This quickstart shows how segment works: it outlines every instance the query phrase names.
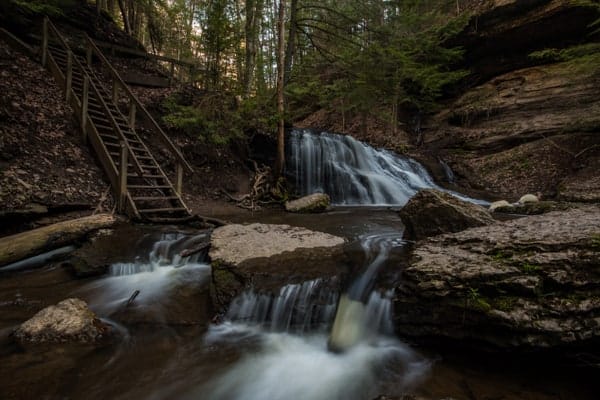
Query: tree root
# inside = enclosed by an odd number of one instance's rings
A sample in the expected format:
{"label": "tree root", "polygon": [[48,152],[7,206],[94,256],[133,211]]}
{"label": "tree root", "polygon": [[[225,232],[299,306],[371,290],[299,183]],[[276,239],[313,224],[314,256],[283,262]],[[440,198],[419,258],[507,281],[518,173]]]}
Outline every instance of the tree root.
{"label": "tree root", "polygon": [[258,210],[263,206],[281,203],[287,197],[283,178],[280,178],[277,182],[273,183],[274,180],[271,168],[265,165],[259,166],[254,160],[250,160],[254,166],[254,175],[251,182],[251,189],[249,193],[236,197],[232,195],[222,188],[221,190],[231,201],[235,202],[238,207],[252,211]]}

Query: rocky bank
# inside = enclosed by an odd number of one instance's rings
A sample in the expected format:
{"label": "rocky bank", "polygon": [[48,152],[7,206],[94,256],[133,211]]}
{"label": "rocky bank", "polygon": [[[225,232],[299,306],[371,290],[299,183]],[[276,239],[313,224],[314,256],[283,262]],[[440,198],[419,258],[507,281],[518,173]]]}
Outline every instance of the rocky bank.
{"label": "rocky bank", "polygon": [[402,284],[397,290],[395,309],[396,326],[399,334],[422,338],[432,337],[468,341],[498,348],[524,348],[534,349],[597,343],[600,338],[600,209],[597,205],[560,212],[554,212],[466,230],[462,232],[433,237],[416,245],[410,264],[404,271]]}

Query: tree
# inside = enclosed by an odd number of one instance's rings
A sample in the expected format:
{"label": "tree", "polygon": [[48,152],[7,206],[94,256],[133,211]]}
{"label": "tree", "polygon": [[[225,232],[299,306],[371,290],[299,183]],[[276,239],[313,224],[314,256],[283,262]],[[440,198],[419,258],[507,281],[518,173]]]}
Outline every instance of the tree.
{"label": "tree", "polygon": [[277,35],[278,39],[277,54],[277,111],[279,116],[277,140],[277,154],[275,170],[275,175],[278,179],[283,173],[285,162],[285,118],[284,114],[285,110],[284,103],[284,81],[285,47],[285,40],[284,36],[285,32],[284,28],[285,16],[285,4],[284,0],[279,0],[277,26]]}

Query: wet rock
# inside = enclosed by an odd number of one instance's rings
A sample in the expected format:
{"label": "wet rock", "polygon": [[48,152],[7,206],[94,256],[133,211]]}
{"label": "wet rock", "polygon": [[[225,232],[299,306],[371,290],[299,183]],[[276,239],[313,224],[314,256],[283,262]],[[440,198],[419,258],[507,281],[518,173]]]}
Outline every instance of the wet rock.
{"label": "wet rock", "polygon": [[211,240],[211,248],[209,252],[212,268],[211,298],[217,309],[223,311],[234,297],[242,291],[244,287],[251,286],[260,292],[277,292],[283,285],[303,282],[312,279],[320,278],[329,283],[333,290],[339,289],[342,279],[347,272],[346,256],[343,250],[344,239],[324,233],[286,225],[255,224],[246,225],[228,225],[214,230]]}
{"label": "wet rock", "polygon": [[400,210],[399,214],[406,228],[405,235],[412,239],[419,240],[431,236],[452,232],[457,232],[472,227],[493,224],[494,220],[488,211],[479,206],[459,199],[447,193],[433,189],[425,189],[420,191]]}
{"label": "wet rock", "polygon": [[56,305],[50,306],[42,310],[21,325],[14,331],[13,336],[15,340],[22,344],[39,343],[62,343],[66,342],[95,343],[110,333],[110,327],[99,320],[95,314],[89,309],[84,301],[76,298],[71,298],[62,301]]}
{"label": "wet rock", "polygon": [[490,204],[489,208],[487,209],[491,212],[492,212],[496,211],[498,208],[505,207],[510,207],[511,205],[508,201],[504,200],[499,200],[501,201],[496,201]]}
{"label": "wet rock", "polygon": [[600,339],[600,207],[592,206],[583,208],[528,217],[432,238],[417,245],[410,264],[403,272],[403,285],[398,288],[395,305],[396,327],[401,334],[416,337],[432,337],[462,340],[503,348],[545,348],[570,345],[586,345]]}
{"label": "wet rock", "polygon": [[535,203],[539,202],[539,200],[538,196],[531,194],[525,194],[527,195],[523,195],[519,200],[518,203],[523,204],[531,203]]}
{"label": "wet rock", "polygon": [[526,215],[536,215],[554,211],[566,210],[573,207],[567,203],[556,202],[552,201],[540,201],[538,202],[530,202],[511,204],[498,207],[493,211],[497,213],[502,213]]}
{"label": "wet rock", "polygon": [[329,207],[330,203],[330,198],[327,194],[321,193],[315,193],[310,195],[300,198],[296,200],[286,202],[285,207],[286,211],[290,212],[303,213],[316,213],[325,211]]}
{"label": "wet rock", "polygon": [[301,248],[332,247],[345,243],[343,238],[324,233],[287,225],[279,225],[254,223],[249,225],[233,224],[215,229],[211,238],[211,248],[208,254],[213,262],[235,265],[247,260],[255,258],[268,257],[288,251],[292,251]]}

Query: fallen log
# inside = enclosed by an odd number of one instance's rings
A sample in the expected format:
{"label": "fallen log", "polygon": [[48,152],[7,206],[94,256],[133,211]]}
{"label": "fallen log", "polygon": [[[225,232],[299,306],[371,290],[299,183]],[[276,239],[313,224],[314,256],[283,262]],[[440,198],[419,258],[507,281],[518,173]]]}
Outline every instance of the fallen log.
{"label": "fallen log", "polygon": [[117,222],[117,217],[110,214],[97,214],[81,218],[65,221],[6,237],[0,238],[0,266],[8,264],[52,250],[61,247],[68,245],[83,238],[91,232],[102,228],[106,228],[111,226]]}

